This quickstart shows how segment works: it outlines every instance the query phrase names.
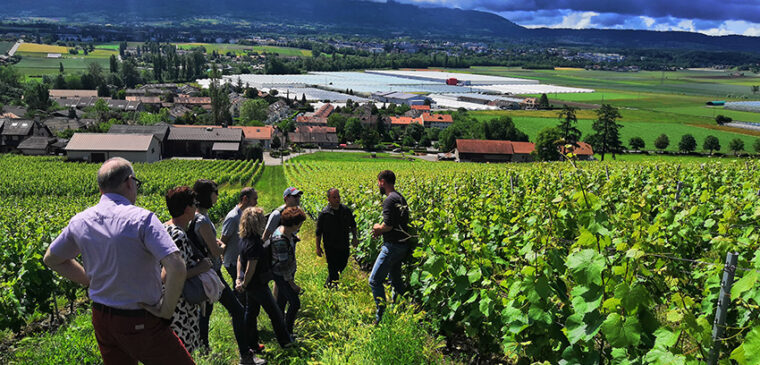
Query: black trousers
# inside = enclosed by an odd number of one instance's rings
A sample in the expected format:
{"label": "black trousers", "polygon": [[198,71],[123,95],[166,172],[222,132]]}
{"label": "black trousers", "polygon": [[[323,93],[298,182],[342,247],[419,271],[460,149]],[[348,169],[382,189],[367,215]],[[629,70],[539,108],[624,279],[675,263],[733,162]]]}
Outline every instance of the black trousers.
{"label": "black trousers", "polygon": [[[216,271],[224,286],[219,302],[230,314],[232,321],[233,330],[239,350],[241,354],[247,353],[249,349],[247,335],[245,325],[245,310],[224,279],[220,271]],[[207,303],[205,316],[201,314],[199,322],[201,342],[202,346],[209,347],[209,342],[208,338],[209,330],[209,322],[213,308],[213,305]]]}
{"label": "black trousers", "polygon": [[257,318],[262,307],[270,319],[276,337],[280,346],[284,346],[288,344],[292,341],[285,322],[283,314],[277,305],[268,285],[259,282],[249,284],[245,293],[247,297],[247,303],[245,315],[245,320],[247,328],[250,347],[256,349],[260,341],[257,325]]}
{"label": "black trousers", "polygon": [[339,280],[340,275],[347,265],[348,259],[350,255],[350,251],[349,247],[331,247],[325,246],[325,252],[328,269],[328,277],[326,281],[326,285],[332,285]]}

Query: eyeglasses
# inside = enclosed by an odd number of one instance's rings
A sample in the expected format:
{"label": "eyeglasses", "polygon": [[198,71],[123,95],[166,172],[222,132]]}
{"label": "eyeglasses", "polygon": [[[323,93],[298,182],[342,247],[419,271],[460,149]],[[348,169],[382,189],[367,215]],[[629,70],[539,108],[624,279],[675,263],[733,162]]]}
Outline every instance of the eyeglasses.
{"label": "eyeglasses", "polygon": [[143,182],[135,177],[134,175],[129,175],[127,179],[133,179],[135,181],[136,189],[140,189],[140,188],[143,184]]}

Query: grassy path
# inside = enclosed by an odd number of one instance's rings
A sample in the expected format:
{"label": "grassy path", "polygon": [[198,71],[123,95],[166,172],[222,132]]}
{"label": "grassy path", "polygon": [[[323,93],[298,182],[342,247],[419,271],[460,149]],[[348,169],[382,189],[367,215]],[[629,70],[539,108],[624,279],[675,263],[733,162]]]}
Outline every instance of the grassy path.
{"label": "grassy path", "polygon": [[[406,306],[390,306],[382,324],[377,327],[372,325],[374,307],[367,281],[367,275],[352,260],[343,275],[338,289],[330,290],[323,288],[327,273],[325,260],[314,255],[314,221],[307,220],[300,231],[302,240],[297,249],[298,267],[296,281],[304,290],[301,310],[294,328],[300,344],[297,348],[282,350],[277,343],[267,316],[263,311],[259,318],[260,336],[267,349],[263,355],[271,364],[432,364],[453,363],[440,353],[444,342],[430,336],[431,331],[422,320],[424,314]],[[20,340],[9,354],[0,354],[0,363],[19,364],[102,364],[90,320],[90,309],[83,309],[71,321],[54,332],[35,335]],[[193,354],[198,364],[237,364],[239,356],[228,313],[217,303],[212,314],[210,334],[211,351]],[[267,166],[256,184],[259,195],[259,205],[268,212],[281,204],[283,191],[287,186],[282,166]],[[225,272],[227,283],[232,282]]]}

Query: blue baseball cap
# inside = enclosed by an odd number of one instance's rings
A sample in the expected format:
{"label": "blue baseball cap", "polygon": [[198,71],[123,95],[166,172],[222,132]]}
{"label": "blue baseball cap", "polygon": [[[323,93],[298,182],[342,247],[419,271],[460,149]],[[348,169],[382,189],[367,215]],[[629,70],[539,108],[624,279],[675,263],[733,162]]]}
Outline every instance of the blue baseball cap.
{"label": "blue baseball cap", "polygon": [[290,195],[299,195],[303,194],[303,192],[294,187],[288,187],[283,193],[283,198],[285,198]]}

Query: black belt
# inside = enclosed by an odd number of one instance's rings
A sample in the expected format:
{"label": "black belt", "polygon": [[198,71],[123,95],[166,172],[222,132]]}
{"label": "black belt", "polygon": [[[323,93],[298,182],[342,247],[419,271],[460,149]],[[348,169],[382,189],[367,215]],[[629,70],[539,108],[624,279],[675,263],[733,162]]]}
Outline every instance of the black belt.
{"label": "black belt", "polygon": [[120,309],[111,307],[95,302],[92,303],[92,308],[100,311],[104,313],[128,317],[143,317],[149,314],[147,311],[143,309],[132,310],[124,309]]}

